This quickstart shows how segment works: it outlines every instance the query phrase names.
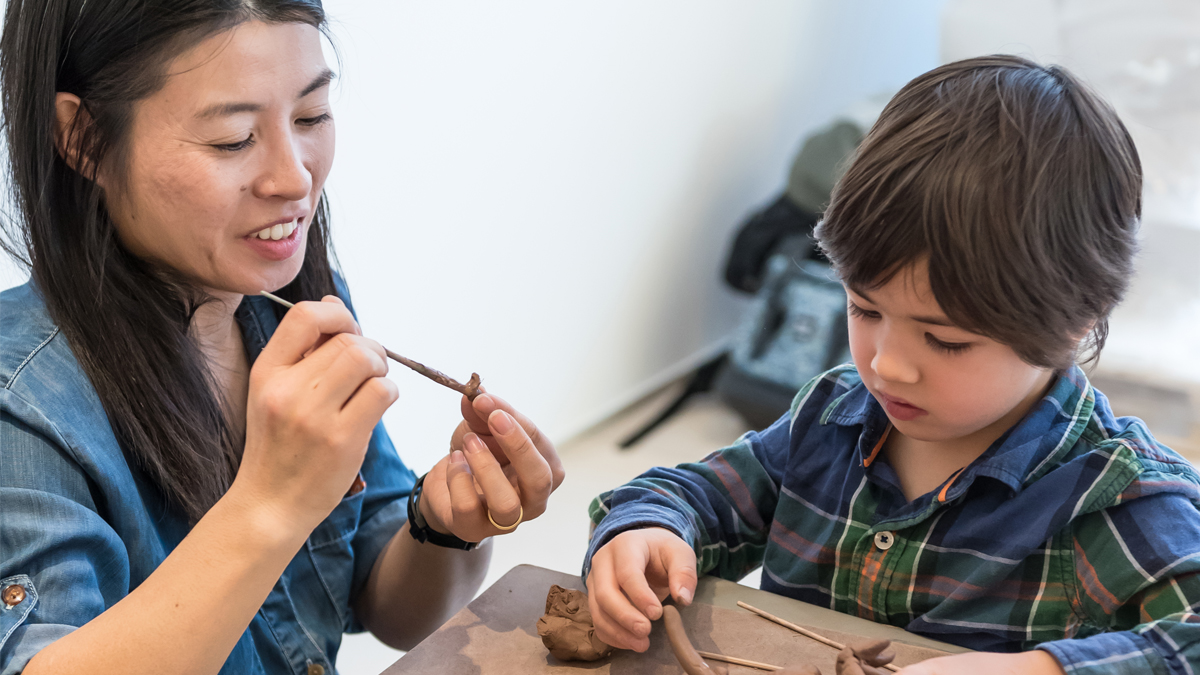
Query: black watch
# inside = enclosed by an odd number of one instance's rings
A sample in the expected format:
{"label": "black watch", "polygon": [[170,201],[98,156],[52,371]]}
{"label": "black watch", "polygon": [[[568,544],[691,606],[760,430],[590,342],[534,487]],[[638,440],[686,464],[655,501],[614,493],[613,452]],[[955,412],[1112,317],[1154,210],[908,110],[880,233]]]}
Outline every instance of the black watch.
{"label": "black watch", "polygon": [[474,549],[478,544],[474,542],[467,542],[453,535],[440,533],[428,526],[420,511],[419,500],[426,474],[417,480],[409,497],[408,506],[409,531],[415,540],[422,543],[428,542],[437,546],[467,551]]}

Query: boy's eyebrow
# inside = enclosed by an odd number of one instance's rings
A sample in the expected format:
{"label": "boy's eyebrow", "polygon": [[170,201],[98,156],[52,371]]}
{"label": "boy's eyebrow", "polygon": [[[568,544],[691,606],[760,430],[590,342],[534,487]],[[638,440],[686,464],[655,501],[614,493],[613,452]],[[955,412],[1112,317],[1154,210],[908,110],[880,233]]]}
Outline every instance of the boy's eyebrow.
{"label": "boy's eyebrow", "polygon": [[[233,102],[231,103],[220,103],[207,107],[195,116],[199,119],[206,119],[248,112],[259,112],[264,108],[261,104],[246,102]],[[317,90],[329,84],[334,78],[334,74],[330,69],[326,68],[305,87],[297,96],[297,100],[302,99]]]}
{"label": "boy's eyebrow", "polygon": [[[917,322],[946,327],[957,328],[957,326],[944,317],[934,316],[911,316],[909,318]],[[873,304],[875,304],[869,295],[861,289],[848,285],[847,286],[848,289]]]}

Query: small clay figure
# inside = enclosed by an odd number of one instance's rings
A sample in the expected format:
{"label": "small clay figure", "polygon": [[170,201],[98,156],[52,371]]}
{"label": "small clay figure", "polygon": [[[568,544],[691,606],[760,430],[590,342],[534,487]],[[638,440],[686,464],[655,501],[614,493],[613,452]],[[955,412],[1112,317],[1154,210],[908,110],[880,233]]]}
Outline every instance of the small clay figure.
{"label": "small clay figure", "polygon": [[538,620],[537,630],[544,644],[553,656],[564,661],[594,661],[609,655],[614,649],[596,637],[593,621],[588,605],[587,594],[581,591],[552,585],[547,595],[545,615]]}
{"label": "small clay figure", "polygon": [[895,652],[890,649],[890,640],[876,640],[846,647],[838,654],[836,669],[837,675],[885,675],[888,671],[883,668],[895,658]]}
{"label": "small clay figure", "polygon": [[683,626],[681,617],[677,608],[672,605],[664,605],[662,617],[669,642],[676,658],[681,666],[688,675],[727,675],[727,670],[722,666],[709,666],[696,651],[690,641]]}

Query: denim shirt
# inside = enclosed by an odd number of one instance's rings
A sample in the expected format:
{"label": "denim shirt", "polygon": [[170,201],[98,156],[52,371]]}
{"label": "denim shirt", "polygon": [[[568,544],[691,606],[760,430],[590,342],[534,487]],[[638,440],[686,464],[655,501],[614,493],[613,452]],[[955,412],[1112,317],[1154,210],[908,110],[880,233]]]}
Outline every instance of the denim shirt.
{"label": "denim shirt", "polygon": [[[147,578],[190,531],[184,515],[164,502],[159,490],[130,463],[116,440],[96,393],[32,284],[0,292],[0,675],[18,674],[39,650],[104,612]],[[367,489],[344,499],[312,533],[285,570],[228,657],[220,673],[332,673],[342,634],[363,630],[351,611],[351,601],[364,586],[377,556],[406,519],[406,499],[415,481],[380,423],[373,432],[361,472]],[[246,297],[236,314],[252,362],[279,324],[275,306],[263,297]],[[339,295],[349,300],[339,279]]]}

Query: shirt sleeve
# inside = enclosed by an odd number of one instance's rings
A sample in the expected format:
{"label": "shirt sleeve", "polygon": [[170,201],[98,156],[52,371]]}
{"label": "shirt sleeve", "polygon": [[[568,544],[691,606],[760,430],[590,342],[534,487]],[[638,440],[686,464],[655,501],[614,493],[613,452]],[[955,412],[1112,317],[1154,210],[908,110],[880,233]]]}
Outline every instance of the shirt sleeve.
{"label": "shirt sleeve", "polygon": [[[366,584],[378,556],[407,520],[407,499],[415,484],[416,476],[401,460],[382,422],[379,422],[372,432],[364,462],[360,472],[366,485],[358,528],[350,543],[355,555],[351,586],[351,598],[356,598]],[[357,314],[354,308],[346,282],[339,273],[334,273],[336,292],[357,320]],[[361,632],[365,630],[352,611],[346,632]]]}
{"label": "shirt sleeve", "polygon": [[676,533],[695,548],[698,560],[698,571],[736,580],[761,565],[788,455],[790,415],[785,415],[765,431],[748,433],[732,445],[711,454],[697,463],[682,464],[674,468],[654,468],[623,486],[600,495],[591,505],[590,514],[595,527],[585,560],[584,577],[589,573],[592,555],[620,532],[647,527],[663,527]]}
{"label": "shirt sleeve", "polygon": [[[415,475],[400,459],[381,421],[374,429],[361,472],[366,485],[359,526],[351,542],[354,553],[354,562],[351,597],[356,598],[365,585],[378,556],[407,520],[407,499],[415,484]],[[362,632],[364,628],[355,616],[349,623],[347,632]]]}
{"label": "shirt sleeve", "polygon": [[1038,646],[1053,655],[1068,673],[1095,675],[1159,673],[1179,674],[1200,672],[1200,564],[1200,512],[1188,498],[1178,494],[1159,494],[1131,501],[1079,519],[1074,526],[1074,580],[1076,613],[1105,632],[1085,638],[1049,642]]}
{"label": "shirt sleeve", "polygon": [[20,674],[30,659],[46,646],[93,619],[129,592],[129,555],[117,534],[99,515],[83,471],[60,445],[50,439],[52,428],[38,430],[0,408],[0,512],[4,521],[0,531],[0,594],[7,600],[21,599],[10,609],[0,609],[0,675]]}

